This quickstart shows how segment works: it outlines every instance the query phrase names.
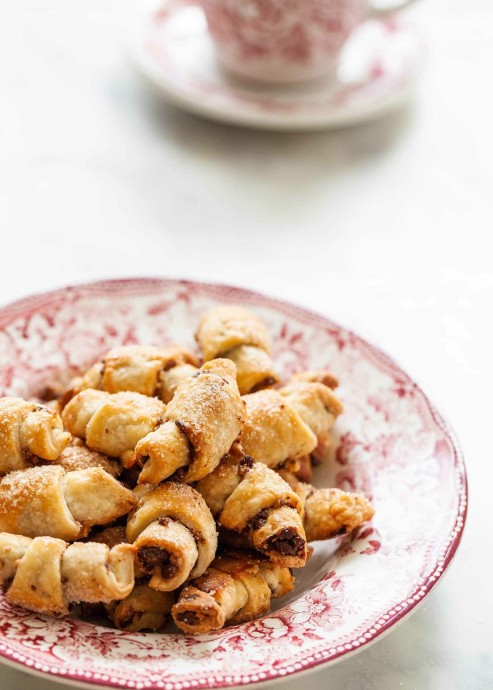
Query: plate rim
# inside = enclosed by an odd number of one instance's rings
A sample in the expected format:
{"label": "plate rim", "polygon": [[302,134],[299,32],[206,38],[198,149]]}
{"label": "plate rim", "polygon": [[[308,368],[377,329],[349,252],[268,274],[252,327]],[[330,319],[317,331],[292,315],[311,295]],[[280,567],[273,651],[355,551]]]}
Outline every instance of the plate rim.
{"label": "plate rim", "polygon": [[[377,359],[412,383],[420,393],[435,424],[445,433],[451,444],[456,480],[457,505],[452,526],[432,567],[424,588],[424,592],[410,604],[408,597],[394,605],[392,610],[400,606],[400,610],[373,633],[366,633],[370,636],[356,647],[338,651],[327,658],[316,658],[299,668],[271,670],[272,676],[252,681],[253,673],[246,673],[242,678],[240,685],[213,679],[207,687],[197,679],[189,681],[166,681],[163,685],[152,682],[136,682],[129,679],[116,684],[105,680],[84,678],[74,673],[61,674],[38,669],[14,658],[16,652],[0,647],[0,662],[27,673],[57,682],[82,688],[109,687],[152,689],[180,690],[185,687],[191,690],[202,687],[217,688],[233,688],[246,686],[265,687],[339,662],[380,640],[413,614],[429,594],[442,579],[456,553],[461,541],[466,524],[469,500],[468,480],[463,453],[455,431],[446,417],[442,415],[423,390],[395,359],[384,350],[351,329],[318,312],[287,300],[269,295],[261,291],[230,284],[172,277],[155,277],[148,276],[104,279],[72,284],[41,292],[34,293],[0,306],[0,332],[4,327],[7,319],[35,311],[43,305],[70,292],[85,291],[87,296],[107,296],[111,292],[118,293],[121,288],[133,289],[133,294],[146,294],[156,288],[177,285],[202,287],[206,290],[231,293],[237,298],[256,301],[301,319],[335,327],[354,337]],[[0,633],[0,642],[4,638]]]}

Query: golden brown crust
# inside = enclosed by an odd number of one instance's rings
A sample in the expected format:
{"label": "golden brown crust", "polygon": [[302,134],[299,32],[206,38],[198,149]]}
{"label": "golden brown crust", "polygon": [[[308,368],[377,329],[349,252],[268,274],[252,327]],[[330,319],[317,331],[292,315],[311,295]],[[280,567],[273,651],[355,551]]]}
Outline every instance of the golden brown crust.
{"label": "golden brown crust", "polygon": [[49,537],[27,538],[0,532],[0,581],[6,592],[6,597],[9,602],[37,612],[55,615],[67,614],[70,603],[87,602],[107,602],[127,596],[132,590],[134,583],[133,565],[134,549],[131,545],[119,545],[110,550],[104,544],[84,543],[67,544],[61,540]]}
{"label": "golden brown crust", "polygon": [[175,594],[171,592],[163,592],[152,589],[145,583],[136,583],[133,590],[126,598],[118,602],[113,602],[106,607],[108,615],[118,629],[133,632],[148,630],[157,631],[165,624],[167,616],[170,612],[175,600]]}
{"label": "golden brown crust", "polygon": [[218,357],[224,357],[232,360],[236,365],[238,386],[241,394],[245,394],[258,389],[271,386],[278,382],[279,378],[273,369],[270,354],[270,340],[264,324],[257,316],[246,310],[236,306],[222,305],[206,313],[200,321],[196,334],[196,338],[202,349],[204,360],[208,361]]}
{"label": "golden brown crust", "polygon": [[35,541],[29,546],[19,562],[12,583],[7,592],[7,600],[11,603],[36,611],[58,615],[62,615],[68,612],[67,602],[64,596],[62,583],[61,562],[66,546],[64,541],[47,537]]}
{"label": "golden brown crust", "polygon": [[139,535],[134,542],[137,552],[137,560],[140,569],[144,570],[146,576],[149,580],[149,587],[161,591],[173,591],[183,584],[189,577],[197,562],[199,554],[195,538],[191,531],[183,524],[172,519],[165,517],[150,523]]}
{"label": "golden brown crust", "polygon": [[61,405],[62,409],[72,397],[86,389],[94,389],[112,393],[128,391],[135,392],[148,396],[157,396],[166,402],[166,392],[163,393],[163,378],[167,372],[176,367],[189,366],[195,369],[197,365],[197,358],[184,347],[180,346],[157,347],[136,345],[127,345],[111,349],[101,360],[90,367],[84,375],[73,380],[70,389],[62,396]]}
{"label": "golden brown crust", "polygon": [[182,466],[179,477],[182,482],[190,483],[201,479],[213,470],[228,451],[241,430],[244,418],[244,405],[237,388],[235,377],[235,367],[229,360],[217,359],[203,365],[197,374],[184,380],[178,388],[166,411],[165,424],[139,442],[135,450],[136,459],[145,464],[138,482],[157,483],[167,478]]}
{"label": "golden brown crust", "polygon": [[0,474],[22,469],[32,465],[36,457],[49,461],[54,461],[68,444],[71,439],[70,434],[64,430],[61,418],[56,412],[49,409],[43,405],[25,401],[19,398],[3,397],[0,401]]}
{"label": "golden brown crust", "polygon": [[172,399],[179,385],[187,378],[197,373],[198,367],[192,364],[181,364],[162,372],[161,377],[161,398],[165,403],[169,403]]}
{"label": "golden brown crust", "polygon": [[122,391],[133,391],[149,396],[160,395],[162,373],[182,364],[197,365],[196,357],[186,349],[180,346],[172,346],[163,348],[134,345],[115,348],[109,351],[103,359],[103,368],[101,384],[101,388],[111,393]]}
{"label": "golden brown crust", "polygon": [[126,533],[127,539],[137,547],[139,560],[151,577],[150,586],[165,591],[173,590],[191,577],[196,577],[202,574],[214,558],[217,547],[217,535],[214,519],[201,495],[189,485],[172,482],[167,482],[153,489],[141,491],[138,507],[129,518]]}
{"label": "golden brown crust", "polygon": [[35,467],[11,473],[0,481],[0,530],[30,537],[49,536],[70,541],[85,535],[91,525],[107,523],[129,512],[136,502],[135,496],[101,468],[94,468],[66,473],[60,465]]}
{"label": "golden brown crust", "polygon": [[279,382],[279,378],[273,367],[272,361],[269,353],[258,347],[247,345],[240,345],[227,352],[225,356],[229,359],[234,362],[237,372],[236,376],[239,390],[242,395],[247,394],[253,391],[269,388]]}
{"label": "golden brown crust", "polygon": [[133,463],[133,451],[138,441],[156,428],[163,420],[166,407],[160,400],[132,392],[120,392],[114,394],[88,389],[82,391],[71,400],[63,410],[62,417],[67,428],[76,436],[85,440],[88,447],[111,457],[120,457],[125,466]]}
{"label": "golden brown crust", "polygon": [[265,465],[243,457],[240,446],[235,446],[232,453],[225,457],[216,470],[197,484],[198,489],[213,512],[221,527],[244,535],[252,546],[273,561],[289,567],[300,567],[304,565],[307,557],[306,540],[300,514],[303,508],[299,497],[279,475]]}
{"label": "golden brown crust", "polygon": [[120,544],[110,549],[103,544],[77,542],[67,546],[62,559],[61,571],[65,597],[71,602],[105,603],[124,598],[132,591],[134,584],[134,562],[135,548],[128,544]]}
{"label": "golden brown crust", "polygon": [[249,345],[258,347],[268,353],[270,352],[270,340],[266,329],[262,321],[254,314],[240,307],[228,305],[222,305],[211,310],[204,315],[199,323],[195,336],[202,350],[205,362],[223,355],[234,348],[241,345]]}
{"label": "golden brown crust", "polygon": [[230,451],[221,461],[214,471],[202,479],[196,484],[196,488],[204,498],[209,508],[216,519],[218,519],[228,498],[233,494],[234,490],[238,487],[244,476],[244,470],[248,471],[248,467],[245,463],[244,469],[241,463],[244,456],[241,448],[235,443]]}
{"label": "golden brown crust", "polygon": [[85,531],[94,524],[102,525],[110,523],[128,513],[138,503],[135,495],[100,467],[94,467],[83,470],[67,472],[63,480],[63,490],[66,503],[73,517],[83,525]]}
{"label": "golden brown crust", "polygon": [[296,411],[317,437],[329,431],[336,419],[343,411],[343,405],[331,389],[321,383],[298,381],[283,387],[279,391]]}
{"label": "golden brown crust", "polygon": [[282,506],[278,508],[266,511],[265,517],[259,521],[255,528],[250,530],[250,540],[253,547],[269,558],[271,562],[288,567],[295,568],[303,567],[306,563],[308,557],[307,542],[302,519],[298,512],[287,506]]}
{"label": "golden brown crust", "polygon": [[302,508],[300,500],[287,483],[275,472],[261,463],[254,463],[251,469],[247,472],[238,486],[226,501],[220,516],[220,523],[226,528],[241,532],[246,529],[251,521],[263,510],[285,506],[293,508],[301,514]]}
{"label": "golden brown crust", "polygon": [[375,513],[367,498],[360,494],[345,492],[339,489],[332,488],[316,489],[307,499],[305,503],[304,525],[309,541],[331,538],[342,533],[348,533],[363,523],[371,519]]}
{"label": "golden brown crust", "polygon": [[299,481],[291,474],[285,471],[279,472],[283,477],[298,494],[304,506],[303,520],[307,541],[329,539],[341,534],[347,533],[373,517],[374,510],[367,498],[361,494],[346,492],[336,488],[325,488],[319,489]]}
{"label": "golden brown crust", "polygon": [[246,454],[270,467],[274,467],[282,463],[289,458],[296,458],[308,454],[315,448],[317,443],[316,436],[302,419],[298,413],[278,391],[272,390],[263,390],[243,396],[246,406],[246,418],[241,435],[241,441]]}
{"label": "golden brown crust", "polygon": [[118,461],[110,458],[105,455],[89,449],[84,444],[80,439],[75,439],[59,456],[54,463],[61,466],[67,471],[81,470],[98,467],[102,469],[115,478],[118,478],[123,469]]}
{"label": "golden brown crust", "polygon": [[284,595],[293,588],[293,578],[288,568],[278,566],[252,557],[246,554],[235,553],[229,556],[218,557],[202,577],[195,580],[182,590],[177,601],[172,610],[172,616],[177,626],[185,632],[192,634],[204,633],[221,628],[227,623],[240,623],[252,620],[268,612],[271,598]]}

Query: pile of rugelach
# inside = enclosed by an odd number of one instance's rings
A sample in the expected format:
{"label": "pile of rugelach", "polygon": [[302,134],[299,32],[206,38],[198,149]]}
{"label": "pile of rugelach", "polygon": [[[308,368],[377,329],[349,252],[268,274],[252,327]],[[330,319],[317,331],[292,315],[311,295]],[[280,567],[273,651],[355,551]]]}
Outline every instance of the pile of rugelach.
{"label": "pile of rugelach", "polygon": [[203,316],[196,333],[203,363],[183,347],[124,346],[109,351],[54,402],[45,405],[10,397],[0,398],[0,516],[0,582],[10,603],[44,614],[65,615],[78,605],[83,616],[102,609],[120,630],[160,630],[170,613],[177,627],[187,633],[202,633],[254,619],[269,611],[271,599],[283,596],[294,588],[293,569],[304,567],[310,554],[309,542],[348,533],[374,514],[366,497],[333,488],[317,489],[310,485],[312,462],[323,457],[330,442],[330,431],[343,406],[333,391],[338,381],[327,371],[301,372],[283,386],[273,368],[267,329],[256,316],[237,306],[219,306]]}

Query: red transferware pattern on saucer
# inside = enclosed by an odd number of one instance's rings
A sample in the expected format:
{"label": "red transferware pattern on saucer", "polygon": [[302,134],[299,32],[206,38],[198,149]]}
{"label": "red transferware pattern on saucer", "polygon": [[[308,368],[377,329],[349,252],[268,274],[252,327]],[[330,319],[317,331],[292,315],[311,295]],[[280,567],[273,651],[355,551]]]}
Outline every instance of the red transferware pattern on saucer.
{"label": "red transferware pattern on saucer", "polygon": [[295,592],[280,600],[268,615],[249,623],[194,637],[170,631],[159,634],[128,633],[69,617],[57,620],[12,607],[0,596],[0,657],[29,671],[55,676],[59,681],[77,681],[77,685],[174,690],[231,687],[281,678],[343,658],[376,640],[415,609],[443,575],[459,544],[466,514],[467,486],[463,460],[455,436],[419,387],[391,359],[351,331],[305,309],[238,288],[177,280],[137,279],[76,286],[24,299],[0,310],[0,394],[34,396],[52,382],[64,382],[114,345],[130,343],[163,344],[179,341],[194,348],[193,331],[202,313],[218,303],[238,303],[255,311],[267,323],[273,342],[273,353],[279,372],[285,377],[298,369],[328,367],[338,376],[345,412],[337,421],[338,448],[322,467],[315,483],[366,492],[377,509],[373,521],[360,527],[351,542],[344,538],[316,543],[313,558],[298,574]]}
{"label": "red transferware pattern on saucer", "polygon": [[307,129],[339,126],[364,121],[385,113],[400,105],[410,97],[423,64],[425,51],[422,38],[416,29],[402,17],[365,21],[352,35],[343,50],[337,75],[298,84],[272,85],[244,80],[227,73],[217,61],[203,11],[189,0],[165,0],[157,9],[142,14],[129,41],[131,56],[138,69],[152,84],[160,94],[175,104],[196,114],[232,124],[271,129]]}

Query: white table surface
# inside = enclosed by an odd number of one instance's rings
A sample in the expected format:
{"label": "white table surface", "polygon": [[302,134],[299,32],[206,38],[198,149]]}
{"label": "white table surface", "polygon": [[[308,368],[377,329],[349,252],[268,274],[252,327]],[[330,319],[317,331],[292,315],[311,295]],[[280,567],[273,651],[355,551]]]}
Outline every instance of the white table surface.
{"label": "white table surface", "polygon": [[[492,9],[490,0],[423,1],[416,14],[427,34],[430,46],[427,66],[415,105],[373,124],[332,132],[288,135],[246,131],[202,121],[165,105],[149,92],[125,61],[119,37],[132,18],[133,1],[123,0],[0,0],[0,301],[4,303],[33,292],[75,282],[126,275],[178,276],[247,286],[309,306],[353,328],[394,355],[421,384],[457,429],[466,455],[470,485],[470,510],[463,542],[447,576],[415,615],[384,639],[353,658],[311,676],[311,688],[473,690],[493,687],[492,504],[493,464],[491,446],[493,371],[492,361],[493,263],[493,74]],[[0,689],[55,690],[61,685],[0,667]],[[288,690],[301,686],[296,679],[283,685]]]}

